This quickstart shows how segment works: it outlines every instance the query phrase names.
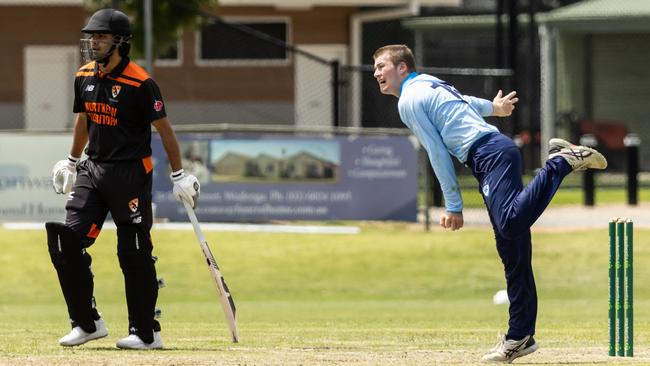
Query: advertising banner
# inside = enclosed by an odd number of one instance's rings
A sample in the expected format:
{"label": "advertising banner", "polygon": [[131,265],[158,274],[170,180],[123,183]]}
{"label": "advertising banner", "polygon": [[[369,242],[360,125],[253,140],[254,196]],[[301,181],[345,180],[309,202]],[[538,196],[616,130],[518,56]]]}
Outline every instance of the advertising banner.
{"label": "advertising banner", "polygon": [[[408,136],[363,136],[299,137],[268,134],[178,134],[185,169],[195,175],[202,185],[197,215],[202,221],[257,222],[273,220],[388,220],[415,221],[417,208],[417,178],[418,166],[416,148]],[[186,221],[187,217],[182,206],[173,199],[168,160],[159,137],[155,135],[152,142],[155,169],[154,178],[154,201],[156,205],[156,217],[177,221]]]}
{"label": "advertising banner", "polygon": [[51,181],[52,166],[59,160],[66,159],[71,142],[71,135],[15,134],[0,134],[0,221],[63,221],[65,217],[65,205],[67,196],[55,194]]}

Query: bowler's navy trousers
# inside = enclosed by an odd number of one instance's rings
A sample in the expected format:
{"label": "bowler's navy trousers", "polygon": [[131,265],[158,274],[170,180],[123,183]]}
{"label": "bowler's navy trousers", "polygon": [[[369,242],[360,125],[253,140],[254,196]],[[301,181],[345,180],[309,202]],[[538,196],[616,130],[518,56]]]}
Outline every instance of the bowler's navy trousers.
{"label": "bowler's navy trousers", "polygon": [[528,335],[534,335],[537,311],[537,297],[531,259],[532,252],[530,228],[537,219],[541,215],[552,199],[564,177],[572,171],[571,166],[561,157],[556,157],[547,161],[540,171],[524,189],[522,179],[522,162],[520,152],[512,140],[500,133],[492,133],[481,138],[473,144],[470,150],[467,163],[479,183],[479,188],[486,204],[495,235],[497,249],[504,266],[508,295],[510,302],[508,339],[520,339]]}

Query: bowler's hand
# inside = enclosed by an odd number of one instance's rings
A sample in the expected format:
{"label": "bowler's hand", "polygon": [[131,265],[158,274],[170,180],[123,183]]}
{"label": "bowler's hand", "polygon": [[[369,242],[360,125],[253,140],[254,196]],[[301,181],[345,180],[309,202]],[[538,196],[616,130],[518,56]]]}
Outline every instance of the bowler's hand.
{"label": "bowler's hand", "polygon": [[504,97],[502,90],[499,90],[497,94],[493,100],[493,111],[492,116],[503,117],[510,116],[515,108],[515,103],[517,103],[519,99],[515,97],[516,95],[516,91],[512,91]]}
{"label": "bowler's hand", "polygon": [[441,227],[454,231],[459,229],[463,227],[463,217],[462,213],[453,213],[447,212],[440,216],[440,223]]}

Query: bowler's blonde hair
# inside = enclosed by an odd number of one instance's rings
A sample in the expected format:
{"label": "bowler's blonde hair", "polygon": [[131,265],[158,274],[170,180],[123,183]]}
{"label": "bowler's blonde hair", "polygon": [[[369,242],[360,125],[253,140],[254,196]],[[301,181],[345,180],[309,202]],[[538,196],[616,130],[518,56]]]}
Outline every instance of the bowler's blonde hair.
{"label": "bowler's blonde hair", "polygon": [[397,66],[402,62],[404,62],[409,72],[413,72],[416,71],[414,56],[411,50],[408,46],[404,45],[387,45],[377,49],[373,55],[373,59],[375,59],[381,55],[381,54],[388,53],[390,59],[393,64]]}

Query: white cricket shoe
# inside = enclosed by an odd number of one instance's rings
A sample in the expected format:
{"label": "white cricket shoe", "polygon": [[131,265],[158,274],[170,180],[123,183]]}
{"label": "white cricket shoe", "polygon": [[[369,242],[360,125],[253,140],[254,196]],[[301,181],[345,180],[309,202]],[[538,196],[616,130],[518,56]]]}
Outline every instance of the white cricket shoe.
{"label": "white cricket shoe", "polygon": [[101,318],[98,320],[94,320],[96,328],[95,332],[89,333],[85,332],[81,327],[77,326],[73,328],[70,332],[59,340],[59,344],[62,346],[75,346],[83,344],[89,341],[105,337],[108,335],[108,330],[105,325],[103,320]]}
{"label": "white cricket shoe", "polygon": [[527,336],[520,340],[507,340],[504,335],[499,337],[499,341],[495,347],[482,357],[482,362],[493,363],[512,363],[513,360],[519,357],[525,356],[534,352],[538,349],[538,345],[532,336]]}
{"label": "white cricket shoe", "polygon": [[139,336],[135,334],[131,334],[128,336],[119,340],[116,344],[117,347],[123,349],[134,349],[138,350],[155,349],[162,349],[163,347],[162,339],[159,331],[152,334],[154,339],[152,343],[145,343]]}
{"label": "white cricket shoe", "polygon": [[553,138],[549,140],[549,159],[559,156],[563,157],[571,166],[574,171],[579,171],[589,169],[605,169],[607,166],[607,161],[603,155],[596,150],[590,147],[575,145],[565,140],[558,138]]}

